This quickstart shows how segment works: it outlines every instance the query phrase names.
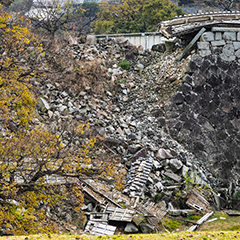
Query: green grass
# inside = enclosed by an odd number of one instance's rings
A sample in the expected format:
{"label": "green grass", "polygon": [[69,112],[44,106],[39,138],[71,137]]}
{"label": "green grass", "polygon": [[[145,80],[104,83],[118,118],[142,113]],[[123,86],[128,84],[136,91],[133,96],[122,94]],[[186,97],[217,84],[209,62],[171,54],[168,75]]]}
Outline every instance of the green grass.
{"label": "green grass", "polygon": [[[204,223],[199,229],[199,231],[230,231],[234,230],[236,231],[240,231],[240,217],[238,216],[229,216],[223,211],[219,212],[215,212],[211,218],[209,219],[218,218],[218,220],[211,222],[208,223]],[[221,219],[221,218],[225,218],[226,219]]]}
{"label": "green grass", "polygon": [[103,236],[100,236],[78,235],[52,235],[50,236],[46,235],[22,236],[0,237],[1,240],[47,240],[51,239],[56,240],[98,240],[105,239],[128,240],[164,240],[162,239],[181,240],[192,239],[207,240],[236,239],[240,238],[240,232],[232,231],[224,232],[226,231],[213,232],[209,231],[207,232],[192,232],[194,233],[186,232],[165,233],[157,234],[144,234],[132,235],[134,234],[126,235]]}
{"label": "green grass", "polygon": [[[186,224],[175,220],[170,218],[164,218],[162,222],[166,228],[174,232],[170,233],[148,234],[135,234],[125,235],[103,236],[79,235],[68,235],[70,234],[60,235],[54,234],[50,235],[44,234],[38,235],[22,236],[18,236],[0,237],[0,240],[50,240],[48,239],[57,240],[99,240],[104,239],[129,240],[160,240],[167,239],[180,240],[197,239],[201,240],[236,239],[240,239],[240,217],[238,216],[235,217],[229,216],[223,211],[215,212],[213,216],[209,219],[218,218],[218,220],[204,224],[198,228],[198,231],[191,233],[184,231],[189,228],[192,224]],[[190,220],[195,222],[203,215],[196,215],[190,216],[184,219]],[[178,232],[177,229],[183,230]],[[220,219],[224,217],[226,219]]]}

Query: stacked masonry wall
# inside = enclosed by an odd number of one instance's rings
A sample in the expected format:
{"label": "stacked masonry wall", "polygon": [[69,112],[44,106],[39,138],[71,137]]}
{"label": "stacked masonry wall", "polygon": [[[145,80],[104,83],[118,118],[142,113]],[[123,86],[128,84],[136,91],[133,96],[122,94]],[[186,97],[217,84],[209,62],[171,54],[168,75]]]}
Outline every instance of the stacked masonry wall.
{"label": "stacked masonry wall", "polygon": [[234,61],[236,60],[240,62],[240,28],[221,28],[215,27],[210,31],[202,34],[200,42],[197,43],[199,54],[201,57],[205,57],[210,55],[213,54],[219,55],[220,58],[225,61]]}

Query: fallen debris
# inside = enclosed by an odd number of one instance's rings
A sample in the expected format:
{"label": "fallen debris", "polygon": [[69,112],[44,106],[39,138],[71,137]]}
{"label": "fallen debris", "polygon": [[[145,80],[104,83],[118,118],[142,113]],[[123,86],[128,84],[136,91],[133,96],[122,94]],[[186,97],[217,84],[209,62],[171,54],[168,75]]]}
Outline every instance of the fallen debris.
{"label": "fallen debris", "polygon": [[208,212],[211,208],[209,203],[200,192],[199,190],[195,189],[193,189],[191,194],[187,202],[185,203],[189,206],[197,210],[197,211],[204,212]]}
{"label": "fallen debris", "polygon": [[240,216],[240,213],[238,212],[233,211],[229,211],[226,213],[230,216]]}
{"label": "fallen debris", "polygon": [[109,220],[114,221],[116,221],[131,222],[133,218],[133,216],[137,213],[134,211],[126,209],[122,209],[113,207],[107,207],[105,212],[109,214]]}
{"label": "fallen debris", "polygon": [[205,222],[207,223],[212,222],[218,220],[218,218],[213,218],[215,219],[211,219],[207,221]]}
{"label": "fallen debris", "polygon": [[151,158],[147,159],[140,157],[134,163],[133,162],[129,171],[129,175],[127,177],[127,181],[126,186],[123,192],[124,193],[128,193],[130,197],[131,196],[133,197],[136,196],[141,196],[145,185],[150,173],[152,169],[153,163],[153,159]]}
{"label": "fallen debris", "polygon": [[194,210],[190,209],[170,209],[169,211],[168,209],[168,214],[172,216],[178,216],[182,215],[183,216],[187,216],[196,214],[198,213]]}
{"label": "fallen debris", "polygon": [[155,229],[155,231],[158,231],[159,229],[158,225],[162,218],[167,214],[167,210],[166,203],[164,202],[160,202],[156,204],[157,203],[149,202],[149,201],[144,204],[139,204],[136,209],[143,214],[147,216],[151,216],[152,217],[147,218],[148,223],[150,223]]}
{"label": "fallen debris", "polygon": [[206,221],[208,221],[206,220],[212,216],[214,212],[213,211],[211,212],[206,214],[199,220],[197,222],[194,226],[192,226],[187,230],[190,232],[192,232],[197,229],[197,227],[201,225]]}
{"label": "fallen debris", "polygon": [[[105,198],[105,202],[106,204],[106,200],[110,202],[112,204],[120,208],[122,208],[122,206],[121,206],[114,201],[110,198],[101,192],[99,191],[95,188],[89,183],[87,181],[83,181],[82,187],[83,191],[90,195],[93,199],[95,199],[98,203],[103,204],[104,202],[99,200],[99,194],[101,199],[104,198]],[[97,193],[97,198],[96,195],[95,197],[93,192]]]}
{"label": "fallen debris", "polygon": [[188,53],[191,48],[197,41],[200,37],[206,30],[205,28],[202,28],[192,40],[188,45],[183,51],[181,55],[179,56],[177,60],[179,61]]}
{"label": "fallen debris", "polygon": [[98,235],[112,235],[114,234],[117,227],[115,226],[109,225],[105,223],[96,222],[92,221],[88,221],[87,225],[84,232],[87,234]]}
{"label": "fallen debris", "polygon": [[96,212],[98,213],[90,213],[90,221],[94,222],[98,222],[107,223],[109,219],[109,214],[107,213],[100,213]]}

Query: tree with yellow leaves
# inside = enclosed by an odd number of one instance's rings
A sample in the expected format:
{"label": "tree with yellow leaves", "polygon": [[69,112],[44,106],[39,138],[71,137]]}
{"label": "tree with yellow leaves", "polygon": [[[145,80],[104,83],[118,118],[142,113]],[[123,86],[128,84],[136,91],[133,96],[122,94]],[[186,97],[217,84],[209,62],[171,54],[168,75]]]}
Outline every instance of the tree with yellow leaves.
{"label": "tree with yellow leaves", "polygon": [[81,192],[81,181],[86,178],[115,178],[121,183],[119,176],[113,176],[116,168],[113,159],[103,159],[95,156],[96,140],[98,139],[84,136],[89,129],[89,125],[80,125],[76,123],[59,125],[50,131],[47,127],[38,127],[30,123],[34,117],[36,101],[31,89],[30,79],[35,76],[37,69],[37,64],[44,55],[41,45],[28,29],[26,20],[15,14],[11,14],[1,11],[0,16],[1,47],[0,66],[0,114],[1,118],[0,125],[1,130],[0,137],[0,226],[6,233],[25,234],[54,231],[54,219],[53,212],[65,205],[66,200],[71,211],[80,214],[80,210],[83,203],[83,196]]}

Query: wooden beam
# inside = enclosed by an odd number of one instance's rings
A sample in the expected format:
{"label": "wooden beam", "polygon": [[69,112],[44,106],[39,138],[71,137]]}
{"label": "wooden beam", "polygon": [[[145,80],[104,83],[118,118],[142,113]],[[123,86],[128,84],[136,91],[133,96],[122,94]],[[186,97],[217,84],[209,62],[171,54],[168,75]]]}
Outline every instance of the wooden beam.
{"label": "wooden beam", "polygon": [[206,30],[205,28],[202,28],[192,40],[188,45],[183,51],[177,59],[179,61],[188,53],[191,48],[197,41]]}
{"label": "wooden beam", "polygon": [[198,225],[191,226],[188,230],[189,232],[193,232],[198,226],[203,224],[204,222],[208,220],[208,218],[212,216],[214,212],[212,212],[214,211],[210,212],[206,214],[199,220],[197,222]]}

